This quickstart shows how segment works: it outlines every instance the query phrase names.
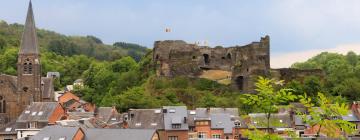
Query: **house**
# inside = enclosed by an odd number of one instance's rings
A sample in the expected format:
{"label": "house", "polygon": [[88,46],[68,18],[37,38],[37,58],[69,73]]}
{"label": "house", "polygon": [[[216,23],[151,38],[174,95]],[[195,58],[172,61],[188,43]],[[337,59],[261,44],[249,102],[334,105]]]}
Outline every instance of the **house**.
{"label": "house", "polygon": [[16,121],[13,121],[9,123],[5,126],[1,128],[0,129],[0,140],[16,140],[17,138],[17,133],[15,129],[16,129],[15,122]]}
{"label": "house", "polygon": [[26,108],[25,109],[16,121],[16,124],[17,138],[27,137],[27,136],[36,134],[39,131],[43,128],[49,125],[53,125],[56,124],[56,121],[66,119],[66,115],[64,110],[59,103],[55,102],[34,102]]}
{"label": "house", "polygon": [[126,112],[123,116],[123,120],[128,123],[124,125],[125,128],[136,129],[155,129],[158,131],[160,139],[166,139],[165,137],[164,126],[163,111],[161,108],[157,108],[155,109],[130,109],[127,114]]}
{"label": "house", "polygon": [[78,111],[87,112],[94,112],[95,110],[95,105],[82,100],[77,96],[74,94],[70,92],[65,92],[65,93],[59,96],[57,100],[66,110],[67,111],[74,112]]}
{"label": "house", "polygon": [[[191,114],[195,114],[194,118],[195,126],[195,131],[197,134],[197,138],[204,139],[209,138],[220,139],[224,139],[228,138],[229,139],[234,137],[232,133],[235,126],[235,122],[234,118],[239,115],[238,114],[238,109],[236,108],[198,108]],[[191,136],[192,138],[195,136]]]}
{"label": "house", "polygon": [[130,140],[161,140],[163,139],[159,139],[159,134],[153,129],[86,129],[85,132],[85,140]]}
{"label": "house", "polygon": [[187,114],[187,110],[186,106],[165,106],[163,107],[164,123],[165,135],[165,139],[172,140],[179,140],[188,139],[188,133],[189,127],[187,121],[188,121]]}
{"label": "house", "polygon": [[53,126],[48,126],[44,128],[39,132],[35,135],[30,137],[29,140],[84,140],[85,136],[85,135],[84,131],[81,128],[77,127],[64,127],[55,125]]}
{"label": "house", "polygon": [[116,122],[120,121],[121,117],[120,115],[117,111],[115,107],[100,107],[98,108],[97,108],[95,113],[95,117],[104,122],[108,124],[116,123]]}
{"label": "house", "polygon": [[269,121],[270,123],[269,128],[267,128],[267,118],[265,113],[252,113],[250,114],[249,115],[250,119],[250,123],[248,125],[249,129],[254,128],[259,129],[257,130],[267,131],[272,133],[276,133],[282,135],[287,135],[285,134],[289,131],[294,131],[293,127],[294,127],[292,119],[290,114],[288,113],[281,113],[271,114],[270,117]]}

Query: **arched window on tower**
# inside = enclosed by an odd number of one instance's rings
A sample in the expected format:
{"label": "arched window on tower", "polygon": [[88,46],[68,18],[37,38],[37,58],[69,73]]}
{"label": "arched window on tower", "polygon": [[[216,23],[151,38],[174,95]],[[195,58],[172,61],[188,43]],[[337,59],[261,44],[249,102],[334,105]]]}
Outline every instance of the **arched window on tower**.
{"label": "arched window on tower", "polygon": [[4,98],[2,97],[4,96],[0,96],[0,113],[6,113],[6,102]]}
{"label": "arched window on tower", "polygon": [[24,74],[32,74],[32,69],[33,71],[32,67],[32,64],[29,58],[27,58],[24,63],[23,70]]}

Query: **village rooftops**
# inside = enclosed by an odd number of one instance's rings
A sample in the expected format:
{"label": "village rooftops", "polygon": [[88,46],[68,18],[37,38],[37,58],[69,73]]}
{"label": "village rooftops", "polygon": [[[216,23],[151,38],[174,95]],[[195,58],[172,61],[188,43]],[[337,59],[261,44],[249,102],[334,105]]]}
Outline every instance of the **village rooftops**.
{"label": "village rooftops", "polygon": [[117,140],[121,139],[128,140],[152,140],[154,136],[155,137],[158,137],[157,134],[156,130],[152,129],[86,129],[85,132],[85,140]]}

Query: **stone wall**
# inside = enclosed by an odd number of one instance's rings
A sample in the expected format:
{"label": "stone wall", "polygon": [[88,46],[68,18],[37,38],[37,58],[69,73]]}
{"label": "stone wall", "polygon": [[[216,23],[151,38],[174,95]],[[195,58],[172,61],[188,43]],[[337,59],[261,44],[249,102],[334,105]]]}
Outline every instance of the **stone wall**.
{"label": "stone wall", "polygon": [[153,50],[153,62],[155,63],[156,71],[158,76],[164,76],[168,77],[181,76],[197,77],[207,70],[219,70],[231,72],[231,86],[244,92],[254,92],[254,83],[259,76],[276,76],[280,79],[290,80],[296,77],[304,77],[307,75],[311,75],[315,74],[322,75],[322,70],[310,70],[282,69],[275,69],[271,70],[270,65],[270,40],[269,35],[261,38],[259,42],[253,42],[247,45],[241,46],[219,47],[211,48],[207,46],[199,46],[195,44],[190,44],[180,40],[174,40],[156,41]]}

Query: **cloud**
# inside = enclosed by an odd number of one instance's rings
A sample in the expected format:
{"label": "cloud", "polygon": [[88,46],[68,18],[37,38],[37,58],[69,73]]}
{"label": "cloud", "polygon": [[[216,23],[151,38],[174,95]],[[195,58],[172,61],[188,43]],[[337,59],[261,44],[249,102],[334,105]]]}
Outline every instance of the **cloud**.
{"label": "cloud", "polygon": [[327,49],[316,49],[304,51],[297,52],[293,52],[281,54],[272,54],[271,59],[271,67],[274,68],[283,68],[290,67],[293,63],[298,62],[303,62],[313,57],[322,52],[328,52],[335,53],[346,54],[350,51],[352,51],[358,54],[360,54],[360,43],[358,44],[343,44],[336,46],[338,47]]}

